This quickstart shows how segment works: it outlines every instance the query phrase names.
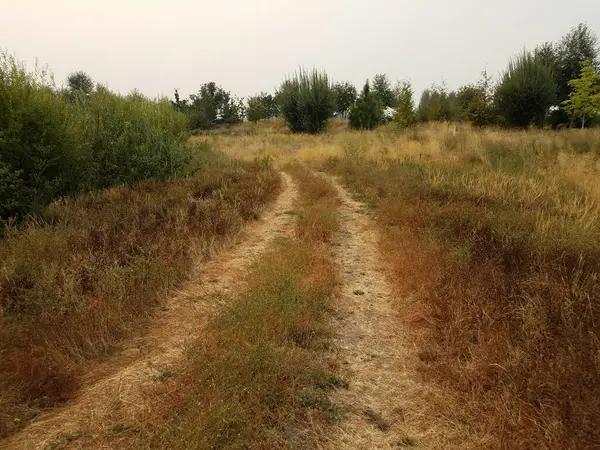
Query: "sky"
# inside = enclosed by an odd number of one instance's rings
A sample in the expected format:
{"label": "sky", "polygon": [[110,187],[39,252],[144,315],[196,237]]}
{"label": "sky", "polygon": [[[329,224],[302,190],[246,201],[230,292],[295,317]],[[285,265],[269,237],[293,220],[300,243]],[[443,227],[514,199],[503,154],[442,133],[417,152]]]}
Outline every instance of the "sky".
{"label": "sky", "polygon": [[596,0],[447,0],[78,0],[0,0],[0,46],[31,67],[37,61],[50,67],[59,86],[74,70],[85,70],[94,79],[123,94],[135,89],[149,96],[171,95],[176,87],[184,98],[197,91],[203,82],[214,81],[241,98],[263,91],[273,92],[282,80],[300,67],[324,69],[334,81],[350,81],[360,89],[367,79],[378,73],[386,73],[392,81],[403,79],[411,82],[417,94],[433,83],[443,84],[450,90],[477,80],[484,69],[496,78],[513,55],[546,41],[557,41],[574,26],[583,21],[600,36],[600,1]]}

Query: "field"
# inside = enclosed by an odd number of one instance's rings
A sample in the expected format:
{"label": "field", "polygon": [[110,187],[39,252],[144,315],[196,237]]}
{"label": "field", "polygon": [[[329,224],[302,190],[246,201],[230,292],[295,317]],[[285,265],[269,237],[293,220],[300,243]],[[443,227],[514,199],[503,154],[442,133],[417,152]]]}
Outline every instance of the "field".
{"label": "field", "polygon": [[37,221],[9,225],[1,242],[0,417],[1,448],[596,448],[600,442],[600,193],[600,130],[520,131],[432,123],[401,129],[389,124],[370,131],[350,131],[342,120],[329,120],[325,134],[290,134],[282,120],[270,120],[207,131],[191,137],[187,147],[197,168],[195,174],[172,180],[148,181],[98,190],[51,203]]}

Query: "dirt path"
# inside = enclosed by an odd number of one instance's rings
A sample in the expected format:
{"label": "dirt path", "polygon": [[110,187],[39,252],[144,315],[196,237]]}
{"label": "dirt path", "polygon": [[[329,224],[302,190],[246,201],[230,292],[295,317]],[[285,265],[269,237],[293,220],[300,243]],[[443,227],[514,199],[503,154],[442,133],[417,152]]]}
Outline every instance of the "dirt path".
{"label": "dirt path", "polygon": [[336,449],[390,449],[412,444],[412,437],[402,404],[403,394],[407,391],[414,393],[414,382],[404,368],[406,343],[402,339],[392,305],[392,291],[385,278],[378,256],[377,233],[374,221],[367,215],[365,206],[352,198],[336,180],[329,178],[335,186],[342,201],[340,209],[341,227],[333,252],[338,265],[343,286],[335,306],[336,312],[334,327],[337,331],[335,346],[338,350],[345,378],[349,383],[349,389],[335,391],[333,401],[344,408],[346,414],[327,441],[325,448]]}
{"label": "dirt path", "polygon": [[93,449],[112,448],[112,444],[103,444],[103,437],[117,431],[120,427],[142,425],[150,419],[151,405],[161,401],[155,394],[157,381],[163,380],[177,373],[177,366],[183,355],[187,343],[199,337],[208,318],[219,306],[218,294],[237,290],[243,282],[247,267],[256,256],[263,252],[270,241],[279,235],[290,235],[294,229],[294,217],[284,212],[292,209],[297,195],[297,187],[288,175],[283,174],[284,190],[275,203],[266,211],[261,220],[249,225],[236,244],[199,268],[192,281],[183,286],[166,304],[149,333],[132,343],[117,357],[113,359],[107,375],[85,388],[73,403],[40,418],[12,437],[0,442],[0,449],[37,449],[56,448],[54,442],[64,449],[71,440],[73,448],[82,442],[77,437],[83,434],[86,445]]}

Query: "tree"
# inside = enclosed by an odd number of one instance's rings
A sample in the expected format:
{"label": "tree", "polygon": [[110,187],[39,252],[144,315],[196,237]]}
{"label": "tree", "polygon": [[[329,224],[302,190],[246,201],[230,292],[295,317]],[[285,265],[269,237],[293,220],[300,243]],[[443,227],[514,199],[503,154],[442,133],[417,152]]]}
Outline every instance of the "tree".
{"label": "tree", "polygon": [[277,105],[274,98],[271,94],[262,93],[248,98],[247,115],[248,120],[254,122],[271,118],[277,116]]}
{"label": "tree", "polygon": [[587,119],[597,116],[600,112],[600,76],[592,65],[591,60],[586,60],[581,71],[580,78],[571,80],[569,84],[572,89],[568,100],[562,103],[567,113],[571,118],[581,119],[581,127],[584,128]]}
{"label": "tree", "polygon": [[552,42],[545,42],[544,44],[538,45],[534,51],[535,58],[539,60],[554,73],[557,64],[558,58],[557,50]]}
{"label": "tree", "polygon": [[396,114],[394,120],[399,126],[405,127],[414,123],[415,119],[414,102],[413,98],[414,92],[410,82],[406,81],[398,82],[395,88],[396,104]]}
{"label": "tree", "polygon": [[283,82],[277,94],[280,110],[286,121],[290,130],[294,132],[319,133],[324,130],[328,119],[332,116],[335,109],[335,96],[327,74],[316,69],[310,72],[301,69],[295,75]]}
{"label": "tree", "polygon": [[181,100],[179,94],[178,89],[174,89],[174,95],[175,101],[171,102],[176,111],[181,112],[185,112],[186,108],[188,107],[187,100]]}
{"label": "tree", "polygon": [[459,112],[458,118],[469,122],[476,126],[483,126],[492,124],[494,122],[493,99],[493,94],[491,88],[491,79],[484,70],[481,80],[477,83],[464,86],[460,88],[457,94],[457,101]]}
{"label": "tree", "polygon": [[558,100],[561,102],[569,98],[571,91],[570,81],[579,77],[584,61],[589,60],[592,66],[598,67],[599,63],[599,56],[598,39],[594,32],[589,29],[586,24],[581,23],[576,27],[572,28],[569,34],[565,35],[557,47],[557,59],[555,68],[556,74],[556,80],[558,87]]}
{"label": "tree", "polygon": [[499,113],[506,125],[520,127],[527,127],[533,124],[541,126],[551,106],[555,105],[556,95],[556,86],[551,71],[542,60],[538,59],[531,53],[525,51],[516,58],[511,60],[495,92],[495,101]]}
{"label": "tree", "polygon": [[244,108],[242,99],[232,97],[230,92],[225,90],[220,86],[213,82],[209,82],[202,85],[198,93],[190,95],[190,101],[186,108],[191,120],[191,127],[201,129],[209,129],[219,124],[227,123],[228,124],[241,122],[244,114]]}
{"label": "tree", "polygon": [[431,89],[426,89],[422,92],[416,114],[417,121],[421,122],[425,122],[429,120],[428,118],[429,114],[429,105],[431,98]]}
{"label": "tree", "polygon": [[368,79],[359,97],[356,102],[350,110],[349,121],[350,127],[356,129],[365,129],[369,130],[374,128],[382,122],[382,109],[380,101],[376,95],[371,91]]}
{"label": "tree", "polygon": [[390,82],[386,74],[376,74],[373,79],[373,83],[372,92],[379,101],[382,108],[395,108],[396,104],[396,99]]}
{"label": "tree", "polygon": [[356,100],[357,96],[357,91],[354,85],[349,82],[338,82],[333,85],[333,91],[335,98],[335,103],[336,105],[335,112],[343,117],[346,116],[350,108]]}
{"label": "tree", "polygon": [[73,92],[77,92],[90,95],[94,90],[95,85],[92,79],[86,72],[82,71],[78,71],[73,73],[68,76],[67,81],[69,89]]}
{"label": "tree", "polygon": [[[585,24],[581,23],[564,36],[561,41],[550,49],[550,44],[545,44],[536,50],[536,56],[540,56],[547,65],[551,64],[552,70],[557,86],[557,106],[562,106],[569,97],[572,91],[570,81],[579,77],[584,61],[589,60],[595,68],[600,68],[600,60],[597,36]],[[569,117],[563,106],[555,109],[551,115],[551,122],[553,126],[567,122]]]}
{"label": "tree", "polygon": [[445,87],[434,85],[431,88],[424,91],[417,111],[417,116],[419,121],[444,121],[453,120],[457,115],[457,108],[458,104],[456,100],[456,94],[453,92],[448,93]]}

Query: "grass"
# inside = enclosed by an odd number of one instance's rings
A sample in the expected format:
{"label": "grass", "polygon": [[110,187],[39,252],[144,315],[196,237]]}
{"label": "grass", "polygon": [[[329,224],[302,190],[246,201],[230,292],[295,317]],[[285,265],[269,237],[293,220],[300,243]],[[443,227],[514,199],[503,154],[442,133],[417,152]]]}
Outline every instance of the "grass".
{"label": "grass", "polygon": [[[323,216],[319,204],[335,205],[335,191],[321,178],[300,167],[293,167],[289,170],[300,183],[300,199],[297,206],[297,238],[279,238],[256,263],[251,271],[245,291],[229,299],[225,308],[213,318],[202,340],[191,347],[185,373],[186,385],[191,387],[170,419],[149,432],[143,445],[155,448],[311,448],[317,441],[316,424],[326,424],[337,419],[338,408],[328,399],[328,391],[348,385],[334,374],[324,355],[329,334],[327,307],[336,285],[336,275],[328,253],[327,241],[336,228],[335,222],[328,216]],[[309,211],[317,212],[316,218],[312,218]]]}
{"label": "grass", "polygon": [[297,159],[336,174],[373,209],[379,225],[381,251],[390,268],[390,278],[399,296],[400,327],[414,330],[420,376],[440,394],[434,402],[434,415],[457,425],[464,449],[490,446],[590,448],[600,441],[599,405],[595,400],[600,396],[599,334],[600,212],[600,129],[554,132],[547,130],[513,131],[458,126],[456,134],[447,124],[433,124],[402,130],[384,126],[370,133],[349,131],[341,121],[330,121],[327,133],[317,136],[288,134],[277,121],[241,127],[235,134],[215,134],[194,138],[208,142],[239,159],[269,155],[281,166]]}
{"label": "grass", "polygon": [[128,187],[117,187],[55,202],[48,207],[38,219],[5,229],[5,238],[0,244],[0,429],[0,436],[8,434],[23,426],[40,410],[67,401],[77,392],[80,376],[88,361],[100,358],[114,350],[127,337],[141,332],[153,313],[168,295],[172,287],[184,281],[198,261],[209,257],[237,233],[245,221],[256,219],[265,204],[276,197],[280,183],[278,174],[262,161],[251,163],[234,162],[221,155],[202,149],[197,152],[197,162],[200,168],[195,177],[171,181],[147,181]]}
{"label": "grass", "polygon": [[[447,390],[449,395],[437,404],[444,416],[468,425],[471,433],[509,445],[584,448],[600,440],[599,406],[595,400],[600,394],[599,331],[600,267],[600,197],[587,176],[598,175],[596,155],[580,155],[577,146],[568,145],[570,137],[558,133],[553,144],[548,133],[512,133],[463,131],[463,135],[448,137],[437,142],[454,142],[435,158],[397,158],[350,154],[330,161],[328,169],[342,176],[345,182],[374,208],[381,228],[381,251],[392,268],[391,279],[400,294],[417,302],[420,320],[412,326],[427,329],[419,353],[423,377]],[[563,167],[563,161],[580,163],[579,158],[590,163],[576,180],[572,167]],[[599,137],[593,130],[586,137],[593,142]],[[423,142],[433,137],[424,132]]]}
{"label": "grass", "polygon": [[365,417],[371,422],[380,430],[385,432],[389,429],[391,425],[380,415],[382,414],[377,413],[370,408],[365,408],[364,413]]}
{"label": "grass", "polygon": [[[171,183],[149,182],[52,204],[40,222],[8,230],[8,238],[0,249],[2,298],[13,299],[2,304],[1,401],[6,432],[22,425],[13,420],[39,408],[73,395],[65,387],[76,381],[81,361],[104,354],[140,325],[163,291],[184,277],[191,260],[210,253],[275,194],[277,182],[269,162],[287,169],[300,183],[300,202],[286,213],[297,221],[295,238],[278,240],[253,268],[245,291],[229,299],[227,306],[211,321],[204,340],[191,348],[187,365],[177,371],[176,384],[183,387],[173,416],[147,434],[134,432],[147,448],[308,448],[317,446],[325,427],[340,415],[328,394],[332,389],[348,387],[323,356],[329,344],[328,303],[335,290],[336,276],[329,252],[332,235],[338,230],[336,191],[322,178],[293,162],[297,160],[340,176],[346,185],[371,208],[378,225],[380,249],[396,292],[399,333],[413,338],[419,381],[429,385],[416,414],[441,436],[452,423],[452,437],[409,434],[397,441],[400,447],[420,446],[474,448],[594,448],[600,440],[600,328],[600,194],[600,131],[510,131],[459,126],[456,134],[445,123],[400,130],[386,126],[371,132],[349,132],[341,121],[330,121],[327,133],[318,136],[290,134],[279,120],[214,131],[194,137],[193,142],[209,145],[249,163],[213,162],[195,178]],[[363,412],[378,428],[388,424],[375,411]],[[45,384],[33,375],[58,374]],[[30,394],[42,385],[50,395]],[[200,254],[189,254],[189,248],[200,248]],[[165,372],[163,385],[174,375]],[[193,213],[193,226],[184,218]],[[442,417],[444,426],[431,423]],[[131,287],[145,286],[140,294]]]}

